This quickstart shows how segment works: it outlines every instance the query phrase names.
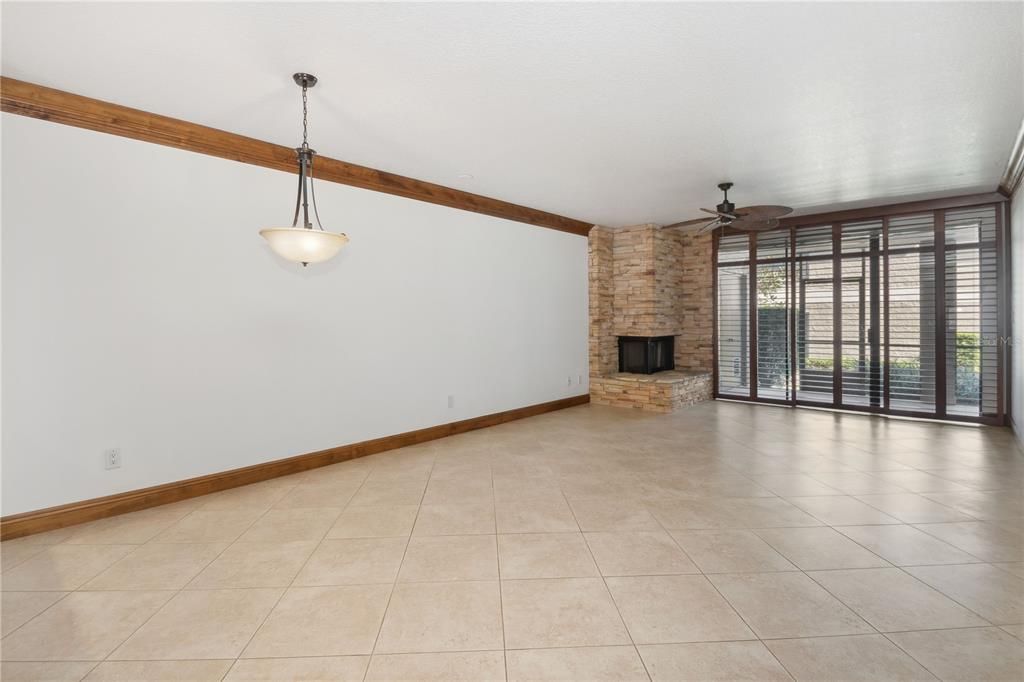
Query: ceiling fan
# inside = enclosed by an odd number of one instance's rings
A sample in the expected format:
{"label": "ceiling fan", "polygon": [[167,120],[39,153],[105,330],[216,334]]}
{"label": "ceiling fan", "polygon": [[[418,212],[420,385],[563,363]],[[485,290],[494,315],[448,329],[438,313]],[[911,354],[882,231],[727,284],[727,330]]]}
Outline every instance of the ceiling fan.
{"label": "ceiling fan", "polygon": [[700,210],[713,216],[669,224],[662,229],[698,226],[696,232],[703,233],[722,227],[748,231],[763,231],[773,229],[780,225],[779,219],[793,211],[791,207],[776,205],[761,205],[738,208],[728,200],[727,194],[733,183],[724,182],[717,185],[724,195],[723,202],[717,205],[715,210],[701,208]]}

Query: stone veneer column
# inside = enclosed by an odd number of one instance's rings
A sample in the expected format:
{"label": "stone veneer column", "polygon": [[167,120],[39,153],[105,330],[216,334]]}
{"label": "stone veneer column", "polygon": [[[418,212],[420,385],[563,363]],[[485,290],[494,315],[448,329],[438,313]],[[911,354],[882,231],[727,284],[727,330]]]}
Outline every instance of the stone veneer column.
{"label": "stone veneer column", "polygon": [[681,322],[680,327],[681,331],[676,343],[675,354],[676,365],[678,369],[711,371],[713,367],[713,334],[714,312],[713,277],[713,235],[678,232],[681,244],[679,313]]}
{"label": "stone veneer column", "polygon": [[646,336],[653,325],[655,301],[654,290],[653,225],[638,225],[615,230],[613,234],[613,331],[616,336]]}
{"label": "stone veneer column", "polygon": [[591,377],[606,376],[618,370],[617,341],[612,328],[613,310],[613,231],[600,226],[594,226],[589,233],[589,369]]}

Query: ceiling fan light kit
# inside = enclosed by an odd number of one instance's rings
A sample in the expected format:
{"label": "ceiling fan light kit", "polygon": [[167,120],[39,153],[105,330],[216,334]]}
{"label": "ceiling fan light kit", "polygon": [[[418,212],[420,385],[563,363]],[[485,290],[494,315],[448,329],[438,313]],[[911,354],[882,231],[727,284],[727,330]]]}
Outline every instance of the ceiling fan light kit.
{"label": "ceiling fan light kit", "polygon": [[[268,243],[273,251],[288,261],[301,263],[304,267],[311,263],[319,263],[331,259],[350,241],[346,234],[325,231],[320,222],[316,202],[312,171],[313,160],[316,153],[308,144],[307,101],[307,90],[317,84],[317,77],[306,73],[295,73],[293,79],[302,89],[303,119],[303,144],[295,149],[298,163],[298,185],[293,222],[290,227],[271,227],[260,230],[260,234]],[[312,203],[315,228],[310,220],[309,204]],[[297,226],[301,208],[303,225]]]}
{"label": "ceiling fan light kit", "polygon": [[714,217],[684,221],[666,225],[663,229],[698,226],[697,233],[709,232],[719,227],[748,231],[764,231],[777,228],[780,223],[780,218],[792,212],[792,208],[779,205],[760,205],[737,208],[728,198],[728,192],[734,185],[730,182],[724,182],[717,185],[723,193],[723,201],[713,210],[705,208],[698,209]]}

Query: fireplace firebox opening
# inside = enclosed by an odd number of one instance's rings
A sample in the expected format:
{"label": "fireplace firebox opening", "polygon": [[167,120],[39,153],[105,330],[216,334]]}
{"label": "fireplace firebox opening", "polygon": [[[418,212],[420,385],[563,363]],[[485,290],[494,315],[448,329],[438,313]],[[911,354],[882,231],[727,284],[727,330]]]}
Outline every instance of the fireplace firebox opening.
{"label": "fireplace firebox opening", "polygon": [[649,337],[618,336],[619,362],[619,371],[628,373],[649,374],[674,369],[674,336]]}

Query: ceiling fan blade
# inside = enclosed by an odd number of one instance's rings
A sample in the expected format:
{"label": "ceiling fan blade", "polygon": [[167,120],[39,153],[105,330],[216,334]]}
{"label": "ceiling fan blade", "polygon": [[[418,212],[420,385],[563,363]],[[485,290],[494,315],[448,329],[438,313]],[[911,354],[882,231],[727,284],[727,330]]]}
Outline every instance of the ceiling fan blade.
{"label": "ceiling fan blade", "polygon": [[698,234],[702,234],[713,231],[723,224],[720,220],[715,220],[700,228],[697,231]]}
{"label": "ceiling fan blade", "polygon": [[762,220],[757,220],[745,218],[741,218],[728,224],[730,228],[740,230],[757,232],[771,230],[777,228],[780,223],[779,219],[773,218]]}
{"label": "ceiling fan blade", "polygon": [[683,227],[711,222],[716,222],[717,218],[711,218],[705,217],[696,219],[678,222],[663,226],[662,229],[669,229]]}
{"label": "ceiling fan blade", "polygon": [[776,218],[780,218],[790,213],[794,210],[790,207],[778,205],[757,205],[755,206],[743,207],[736,209],[735,213],[740,219],[755,220],[766,220]]}

